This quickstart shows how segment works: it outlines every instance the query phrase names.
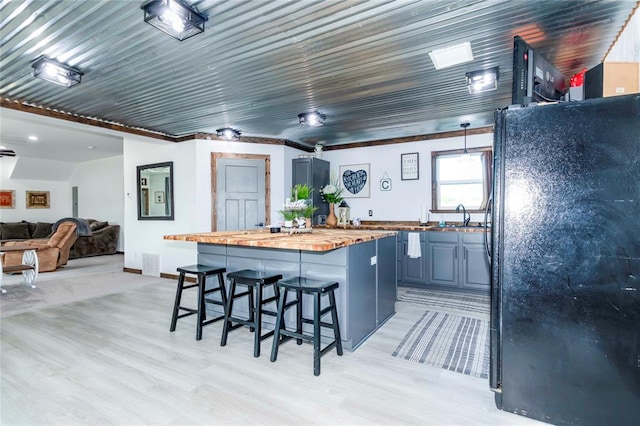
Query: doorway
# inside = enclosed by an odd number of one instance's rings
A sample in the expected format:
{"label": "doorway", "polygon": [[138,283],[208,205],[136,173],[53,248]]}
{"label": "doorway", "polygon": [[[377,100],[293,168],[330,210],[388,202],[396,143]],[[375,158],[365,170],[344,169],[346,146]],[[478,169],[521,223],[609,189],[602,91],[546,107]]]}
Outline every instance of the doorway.
{"label": "doorway", "polygon": [[248,154],[212,153],[211,160],[211,205],[212,209],[211,224],[212,231],[221,231],[247,229],[252,229],[270,222],[270,162],[270,155]]}

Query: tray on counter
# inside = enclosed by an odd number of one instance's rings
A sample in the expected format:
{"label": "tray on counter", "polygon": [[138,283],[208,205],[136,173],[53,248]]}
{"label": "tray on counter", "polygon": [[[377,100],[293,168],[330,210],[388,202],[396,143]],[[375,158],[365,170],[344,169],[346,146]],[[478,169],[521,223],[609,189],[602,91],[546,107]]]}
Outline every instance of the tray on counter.
{"label": "tray on counter", "polygon": [[314,228],[288,228],[282,227],[281,230],[282,233],[294,234],[311,233],[313,229]]}

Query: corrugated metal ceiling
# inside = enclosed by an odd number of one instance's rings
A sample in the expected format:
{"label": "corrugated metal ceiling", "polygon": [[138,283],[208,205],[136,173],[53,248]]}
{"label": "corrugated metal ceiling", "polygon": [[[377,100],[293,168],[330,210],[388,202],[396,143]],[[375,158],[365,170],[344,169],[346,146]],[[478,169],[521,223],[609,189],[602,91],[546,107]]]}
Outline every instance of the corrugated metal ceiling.
{"label": "corrugated metal ceiling", "polygon": [[[634,1],[380,1],[274,1],[204,0],[192,3],[209,18],[205,32],[181,43],[142,21],[141,1],[103,0],[77,1],[0,1],[0,97],[177,136],[200,132],[214,133],[217,128],[228,126],[242,130],[243,135],[286,139],[312,145],[319,141],[329,145],[458,130],[461,121],[469,121],[474,128],[493,124],[493,110],[511,103],[513,35],[521,35],[567,76],[600,63],[638,2]],[[68,89],[31,77],[30,63],[43,54],[81,69],[85,74],[81,85]],[[436,71],[427,52],[470,40],[475,61]],[[465,85],[465,72],[500,66],[499,90],[470,96]],[[327,115],[327,124],[317,129],[298,125],[297,114],[316,109]]]}

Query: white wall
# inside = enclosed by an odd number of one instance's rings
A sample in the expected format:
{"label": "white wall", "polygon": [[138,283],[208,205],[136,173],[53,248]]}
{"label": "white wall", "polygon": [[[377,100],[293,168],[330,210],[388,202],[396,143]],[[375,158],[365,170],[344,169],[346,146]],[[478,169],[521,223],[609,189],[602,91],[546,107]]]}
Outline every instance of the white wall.
{"label": "white wall", "polygon": [[[66,181],[61,181],[26,179],[12,179],[11,176],[19,157],[4,157],[0,159],[0,188],[4,190],[14,190],[16,198],[15,203],[15,209],[0,209],[0,221],[5,222],[18,222],[22,220],[33,222],[48,222],[52,223],[62,218],[71,216],[72,211],[70,187]],[[33,191],[50,191],[50,209],[26,209],[26,190]],[[53,161],[50,163],[61,163]]]}
{"label": "white wall", "polygon": [[117,250],[124,251],[124,188],[123,165],[123,155],[104,159],[79,163],[75,168],[68,184],[69,188],[78,186],[78,216],[81,218],[98,220],[120,225],[120,235]]}
{"label": "white wall", "polygon": [[[450,138],[368,147],[327,151],[323,152],[323,159],[330,161],[332,176],[338,176],[339,166],[344,165],[366,163],[370,163],[370,198],[345,198],[351,209],[351,218],[358,217],[363,220],[402,221],[419,221],[421,205],[426,205],[431,209],[431,151],[462,149],[464,142],[463,137]],[[419,179],[402,181],[400,172],[401,154],[419,152]],[[493,133],[479,135],[467,136],[467,148],[491,146],[493,141]],[[461,221],[461,214],[430,214],[429,221],[438,221],[441,215],[448,221]],[[392,191],[380,191],[379,183],[386,172],[392,181]],[[472,214],[472,221],[483,221],[483,214]],[[368,216],[368,210],[373,210],[373,217]]]}
{"label": "white wall", "polygon": [[[160,272],[174,274],[178,266],[195,263],[197,259],[197,243],[164,240],[163,235],[205,232],[211,231],[211,152],[221,152],[269,155],[271,160],[271,214],[273,219],[278,220],[278,211],[284,202],[284,196],[291,182],[291,159],[300,152],[284,146],[208,140],[197,140],[178,143],[163,142],[135,136],[124,136],[124,220],[126,232],[124,240],[125,244],[125,268],[143,269],[143,254],[160,254]],[[161,162],[174,161],[174,190],[175,220],[171,221],[145,220],[139,221],[137,217],[136,176],[136,166]]]}

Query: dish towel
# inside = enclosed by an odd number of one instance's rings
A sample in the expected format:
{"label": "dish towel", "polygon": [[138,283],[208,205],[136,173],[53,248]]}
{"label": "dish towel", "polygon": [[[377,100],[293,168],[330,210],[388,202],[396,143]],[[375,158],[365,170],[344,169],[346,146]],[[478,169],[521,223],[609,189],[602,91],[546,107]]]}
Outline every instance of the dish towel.
{"label": "dish towel", "polygon": [[417,258],[421,257],[420,237],[420,233],[411,232],[413,233],[408,233],[408,242],[407,255],[411,258]]}

